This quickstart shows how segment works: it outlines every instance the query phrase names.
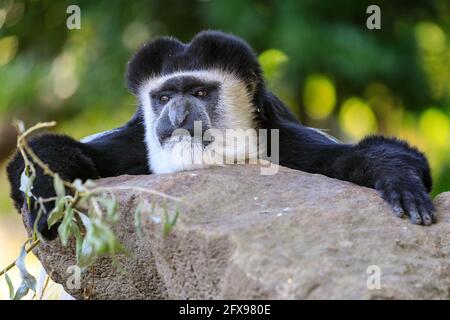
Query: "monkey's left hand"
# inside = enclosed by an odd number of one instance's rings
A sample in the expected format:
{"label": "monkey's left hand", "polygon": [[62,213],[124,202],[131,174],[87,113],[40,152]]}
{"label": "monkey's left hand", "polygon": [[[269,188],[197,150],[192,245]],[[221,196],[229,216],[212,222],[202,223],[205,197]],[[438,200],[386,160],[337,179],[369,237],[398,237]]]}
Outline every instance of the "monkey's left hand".
{"label": "monkey's left hand", "polygon": [[344,167],[345,175],[344,179],[376,189],[391,206],[395,215],[401,217],[406,214],[414,224],[430,225],[436,221],[436,210],[428,194],[432,184],[428,162],[424,155],[416,149],[411,147],[405,142],[395,139],[375,136],[367,138],[356,144],[351,152],[338,159],[337,164]]}

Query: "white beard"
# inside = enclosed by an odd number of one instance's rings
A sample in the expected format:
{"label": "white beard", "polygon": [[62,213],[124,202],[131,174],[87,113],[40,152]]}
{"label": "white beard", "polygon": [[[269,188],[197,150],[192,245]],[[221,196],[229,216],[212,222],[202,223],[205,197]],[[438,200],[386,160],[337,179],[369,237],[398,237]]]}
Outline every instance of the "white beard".
{"label": "white beard", "polygon": [[204,148],[201,142],[194,141],[190,136],[179,136],[177,137],[172,137],[161,146],[159,142],[153,143],[149,151],[150,159],[151,159],[150,163],[152,171],[157,174],[199,169],[209,167],[203,162]]}

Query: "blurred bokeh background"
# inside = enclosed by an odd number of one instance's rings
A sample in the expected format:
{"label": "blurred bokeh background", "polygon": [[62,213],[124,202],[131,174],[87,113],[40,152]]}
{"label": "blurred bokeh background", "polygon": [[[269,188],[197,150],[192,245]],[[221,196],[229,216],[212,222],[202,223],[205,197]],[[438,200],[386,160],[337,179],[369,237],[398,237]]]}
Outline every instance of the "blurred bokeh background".
{"label": "blurred bokeh background", "polygon": [[[0,0],[0,269],[15,259],[25,238],[19,215],[13,210],[4,168],[15,144],[15,132],[11,125],[13,118],[23,119],[28,126],[40,121],[55,120],[59,123],[55,129],[78,138],[122,124],[134,113],[135,102],[124,86],[124,72],[128,58],[142,43],[160,35],[171,35],[187,42],[197,32],[204,29],[220,29],[245,38],[257,52],[270,87],[285,101],[306,125],[326,129],[344,142],[354,142],[368,134],[379,133],[398,136],[407,140],[425,152],[431,163],[434,181],[433,195],[450,189],[450,0],[385,1],[243,0],[176,1],[172,0],[131,1],[108,0],[100,1]],[[67,30],[66,25],[66,8],[75,3],[81,8],[81,30]],[[366,26],[366,7],[376,3],[381,9],[381,30],[369,30]],[[0,299],[8,297],[4,279],[0,278]],[[37,267],[37,261],[31,256],[29,263]],[[15,283],[19,281],[13,271],[12,276]]]}

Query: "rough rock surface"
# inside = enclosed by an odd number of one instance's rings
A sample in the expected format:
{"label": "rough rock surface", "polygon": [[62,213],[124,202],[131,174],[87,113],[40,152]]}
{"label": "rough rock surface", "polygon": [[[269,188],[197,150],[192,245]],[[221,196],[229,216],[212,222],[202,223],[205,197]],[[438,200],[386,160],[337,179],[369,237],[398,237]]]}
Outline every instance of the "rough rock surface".
{"label": "rough rock surface", "polygon": [[[73,248],[64,249],[57,240],[40,245],[36,253],[54,280],[64,285],[69,293],[78,298],[103,299],[109,298],[122,299],[214,299],[218,298],[247,299],[369,299],[450,298],[450,193],[441,194],[434,200],[439,212],[438,223],[430,227],[412,225],[407,220],[394,217],[389,208],[374,190],[319,175],[305,173],[283,168],[274,176],[261,176],[259,167],[247,165],[151,176],[124,176],[100,180],[100,185],[118,187],[135,186],[157,190],[182,198],[190,204],[182,206],[179,218],[171,233],[164,238],[161,224],[155,217],[145,216],[142,237],[137,237],[134,224],[135,205],[143,199],[153,200],[151,195],[128,190],[118,191],[116,195],[120,201],[121,218],[115,229],[118,236],[129,252],[128,257],[119,257],[123,267],[119,270],[108,257],[101,258],[82,278],[82,288],[78,291],[66,287],[67,267],[74,264]],[[369,265],[381,270],[381,289],[368,290],[367,285]],[[168,201],[169,212],[175,211],[175,205]]]}

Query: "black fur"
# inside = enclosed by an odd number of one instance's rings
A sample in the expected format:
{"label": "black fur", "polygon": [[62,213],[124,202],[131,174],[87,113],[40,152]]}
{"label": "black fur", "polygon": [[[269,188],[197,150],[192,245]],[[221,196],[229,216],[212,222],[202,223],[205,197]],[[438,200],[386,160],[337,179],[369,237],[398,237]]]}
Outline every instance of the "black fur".
{"label": "black fur", "polygon": [[204,70],[212,68],[219,68],[236,74],[249,85],[249,89],[257,82],[262,83],[261,70],[254,52],[244,41],[231,35],[213,31],[204,31],[195,36],[189,44],[184,44],[174,38],[160,38],[143,46],[133,57],[128,64],[128,69],[126,78],[129,89],[136,94],[139,86],[144,80],[153,75],[163,75],[172,73],[181,70],[185,71]]}
{"label": "black fur", "polygon": [[[435,220],[435,210],[427,193],[432,188],[429,165],[424,155],[404,142],[395,139],[376,136],[367,138],[355,145],[336,143],[323,135],[302,125],[282,102],[265,88],[264,81],[255,54],[249,46],[239,38],[219,32],[207,31],[199,34],[188,44],[184,44],[173,38],[162,38],[145,45],[132,58],[128,66],[127,83],[130,91],[136,94],[140,84],[148,77],[167,74],[177,71],[200,70],[211,68],[221,68],[235,74],[245,82],[248,92],[252,94],[258,126],[267,129],[279,129],[280,137],[280,164],[294,169],[326,175],[376,189],[392,207],[395,214],[401,217],[405,212],[413,223],[429,225]],[[78,142],[66,136],[46,134],[35,138],[29,143],[38,156],[65,179],[70,180],[77,178],[83,179],[113,176],[124,174],[150,174],[148,165],[141,111],[139,107],[134,117],[124,126],[107,135],[102,136],[87,143]],[[18,210],[24,205],[23,195],[19,190],[21,172],[24,165],[20,155],[16,154],[8,166],[7,170],[11,186],[11,195]],[[52,181],[39,170],[33,191],[36,196],[48,197],[54,195]],[[46,216],[39,223],[39,230],[49,239],[56,237],[55,229],[48,231],[46,227]]]}

